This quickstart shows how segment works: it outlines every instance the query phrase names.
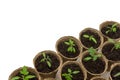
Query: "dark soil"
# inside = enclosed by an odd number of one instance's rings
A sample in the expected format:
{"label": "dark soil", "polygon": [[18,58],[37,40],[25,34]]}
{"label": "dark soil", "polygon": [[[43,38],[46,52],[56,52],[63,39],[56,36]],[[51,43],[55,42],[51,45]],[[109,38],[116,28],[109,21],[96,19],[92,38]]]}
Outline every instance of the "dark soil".
{"label": "dark soil", "polygon": [[[81,39],[80,39],[83,45],[87,47],[88,48],[93,47],[94,48],[98,48],[101,42],[100,37],[97,33],[90,31],[92,30],[87,30],[87,31],[82,33],[81,35]],[[83,37],[84,34],[93,35],[94,39],[95,38],[97,42],[97,44],[92,41],[90,41],[90,40]]]}
{"label": "dark soil", "polygon": [[99,78],[97,78],[95,79],[92,80],[105,80],[107,79]]}
{"label": "dark soil", "polygon": [[120,80],[120,76],[116,77],[113,76],[118,73],[119,71],[120,73],[120,66],[117,66],[113,68],[113,71],[112,69],[110,76],[111,74],[112,80]]}
{"label": "dark soil", "polygon": [[109,32],[107,35],[106,32],[108,29],[109,31],[108,27],[112,27],[112,25],[108,25],[104,26],[101,30],[102,33],[107,36],[113,39],[115,39],[120,38],[120,28],[117,27],[117,31],[115,32]]}
{"label": "dark soil", "polygon": [[114,44],[112,43],[108,43],[110,44],[106,44],[102,49],[102,53],[106,56],[107,59],[115,61],[120,61],[120,49],[117,49],[117,50],[113,48],[114,46]]}
{"label": "dark soil", "polygon": [[[103,72],[105,68],[105,62],[103,61],[99,58],[95,61],[91,60],[87,61],[82,60],[82,62],[85,68],[90,72],[94,74],[99,74]],[[83,59],[86,57],[88,57],[90,55],[86,55],[86,56],[85,55]]]}
{"label": "dark soil", "polygon": [[[63,55],[69,58],[73,58],[78,56],[80,53],[80,51],[76,42],[73,40],[75,44],[74,49],[75,47],[76,52],[75,53],[71,52],[68,52],[67,50],[69,46],[64,43],[65,42],[67,41],[68,43],[68,40],[64,40],[66,41],[61,41],[57,46],[59,52]],[[71,40],[72,40],[72,39],[71,38]]]}
{"label": "dark soil", "polygon": [[[67,71],[69,67],[72,71],[77,71],[75,70],[80,71],[78,74],[73,75],[73,76],[72,80],[84,80],[84,77],[83,72],[79,66],[75,64],[71,64],[64,66],[62,70],[62,74],[67,73],[69,72]],[[62,79],[62,80],[66,80],[63,76]]]}
{"label": "dark soil", "polygon": [[[28,80],[40,80],[36,77],[34,78]],[[19,73],[16,75],[14,76],[17,76],[21,77],[23,76]],[[30,72],[29,71],[29,75],[35,75],[36,76],[34,73]],[[18,80],[22,80],[24,79],[20,79]]]}
{"label": "dark soil", "polygon": [[40,60],[44,57],[42,55],[37,58],[35,62],[35,66],[37,69],[37,71],[45,73],[48,73],[53,71],[58,68],[58,67],[60,64],[60,62],[55,55],[50,54],[52,53],[47,53],[48,57],[49,56],[52,61],[51,64],[53,65],[50,67],[49,68],[46,62],[40,62]]}

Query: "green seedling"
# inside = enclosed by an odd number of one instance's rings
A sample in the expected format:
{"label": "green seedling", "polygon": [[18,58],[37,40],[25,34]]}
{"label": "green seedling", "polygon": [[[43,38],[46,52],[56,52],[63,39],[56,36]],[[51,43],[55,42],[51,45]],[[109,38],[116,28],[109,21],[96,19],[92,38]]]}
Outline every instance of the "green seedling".
{"label": "green seedling", "polygon": [[93,41],[96,45],[97,44],[97,40],[95,39],[93,35],[84,34],[83,37],[89,39],[89,41]]}
{"label": "green seedling", "polygon": [[75,48],[75,44],[73,40],[69,39],[69,41],[64,42],[65,44],[69,46],[67,50],[68,52],[72,52],[75,53],[76,52]]}
{"label": "green seedling", "polygon": [[98,53],[100,54],[96,54],[97,51],[92,47],[88,49],[89,54],[90,56],[84,58],[84,61],[88,61],[91,60],[95,61],[99,58],[102,57],[102,54]]}
{"label": "green seedling", "polygon": [[30,75],[28,69],[27,71],[27,67],[25,66],[23,66],[20,72],[21,76],[16,76],[11,79],[12,80],[29,80],[36,77],[34,76],[36,75]]}
{"label": "green seedling", "polygon": [[119,77],[120,76],[120,72],[119,72],[115,74],[114,77]]}
{"label": "green seedling", "polygon": [[51,68],[52,64],[51,63],[52,61],[48,55],[47,55],[43,52],[42,54],[43,58],[39,61],[42,62],[46,62],[49,68]]}
{"label": "green seedling", "polygon": [[69,68],[68,67],[67,73],[63,73],[62,76],[67,80],[72,80],[73,76],[74,75],[78,74],[80,71],[75,70],[77,71],[73,71]]}
{"label": "green seedling", "polygon": [[114,34],[117,30],[117,25],[119,24],[115,23],[111,26],[113,27],[108,27],[110,26],[106,27],[109,29],[106,31],[106,35],[107,34],[111,32],[114,32]]}

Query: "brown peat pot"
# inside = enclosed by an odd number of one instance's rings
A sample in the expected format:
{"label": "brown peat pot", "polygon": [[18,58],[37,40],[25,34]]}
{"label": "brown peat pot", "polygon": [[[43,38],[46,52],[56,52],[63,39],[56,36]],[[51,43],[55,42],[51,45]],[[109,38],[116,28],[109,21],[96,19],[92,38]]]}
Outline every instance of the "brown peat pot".
{"label": "brown peat pot", "polygon": [[[109,38],[117,40],[120,39],[120,24],[118,22],[112,21],[106,21],[102,23],[101,23],[99,28],[101,33],[104,37],[108,39]],[[112,27],[113,27],[113,28],[112,29]],[[116,28],[116,29],[115,30],[115,28]]]}
{"label": "brown peat pot", "polygon": [[[90,56],[88,50],[84,52],[80,55],[80,59],[79,57],[77,61],[81,63],[82,63],[82,64],[88,73],[93,76],[97,76],[98,74],[98,76],[104,74],[106,71],[108,67],[108,61],[104,56],[103,54],[101,57],[100,57],[95,61],[91,60],[87,61],[83,61],[85,60],[83,59],[89,56]],[[98,54],[100,53],[95,53]]]}
{"label": "brown peat pot", "polygon": [[103,37],[99,31],[95,29],[91,28],[86,28],[80,32],[79,37],[80,42],[85,49],[87,49],[91,47],[96,48],[94,49],[99,49],[103,43]]}
{"label": "brown peat pot", "polygon": [[[71,74],[72,76],[72,78],[71,76],[72,80],[86,80],[87,79],[87,75],[86,71],[81,64],[76,61],[66,61],[58,71],[56,75],[56,80],[66,80],[64,73],[65,75],[67,73],[68,75],[69,72],[73,74]],[[72,73],[77,73],[73,71],[79,71],[79,73],[75,74]]]}
{"label": "brown peat pot", "polygon": [[113,63],[116,62],[120,62],[120,49],[115,49],[115,44],[113,42],[107,41],[102,45],[101,49],[102,53],[109,61]]}
{"label": "brown peat pot", "polygon": [[77,60],[77,59],[82,51],[82,48],[80,44],[79,40],[72,36],[63,36],[65,37],[61,37],[61,38],[57,40],[56,45],[56,50],[61,57],[62,57],[63,61],[63,62],[68,61],[73,61]]}
{"label": "brown peat pot", "polygon": [[[33,61],[35,69],[36,69],[43,78],[54,77],[55,77],[56,74],[59,68],[61,67],[62,63],[62,58],[55,52],[50,50],[47,50],[40,52],[34,57]],[[48,58],[44,60],[46,61],[42,61],[42,59],[44,59],[43,52],[45,55],[45,57]],[[51,67],[50,65],[51,63]]]}
{"label": "brown peat pot", "polygon": [[[30,74],[31,75],[35,75],[35,78],[31,79],[32,80],[43,80],[39,74],[36,70],[30,67],[28,67],[26,66],[28,71]],[[10,80],[14,77],[20,75],[20,70],[21,72],[22,67],[21,67],[17,69],[10,74],[12,75],[10,75],[8,80]]]}

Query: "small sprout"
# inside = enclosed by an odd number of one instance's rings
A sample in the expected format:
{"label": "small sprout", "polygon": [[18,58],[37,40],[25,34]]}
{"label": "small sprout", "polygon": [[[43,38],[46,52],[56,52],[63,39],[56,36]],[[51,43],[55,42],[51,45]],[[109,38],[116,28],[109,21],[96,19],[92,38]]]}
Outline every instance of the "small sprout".
{"label": "small sprout", "polygon": [[115,23],[111,26],[113,27],[107,27],[108,29],[106,32],[107,35],[109,32],[114,32],[114,34],[117,30],[117,25],[119,24]]}
{"label": "small sprout", "polygon": [[74,45],[75,47],[75,44],[73,40],[69,39],[69,41],[64,42],[65,44],[69,46],[67,50],[68,52],[72,52],[75,53],[76,51]]}
{"label": "small sprout", "polygon": [[19,80],[21,78],[18,76],[16,76],[11,79],[12,80]]}
{"label": "small sprout", "polygon": [[35,78],[35,76],[33,75],[29,75],[29,73],[26,66],[23,66],[20,72],[21,76],[20,78],[20,76],[16,76],[11,79],[12,80],[29,80],[33,78]]}
{"label": "small sprout", "polygon": [[116,77],[120,76],[120,72],[119,72],[115,74],[114,77]]}
{"label": "small sprout", "polygon": [[102,57],[102,54],[98,53],[100,54],[96,54],[97,51],[92,47],[88,49],[89,55],[91,55],[85,58],[84,57],[84,61],[88,61],[91,60],[95,61],[100,57]]}
{"label": "small sprout", "polygon": [[84,34],[83,37],[89,39],[89,41],[93,41],[96,45],[97,44],[97,40],[95,39],[93,35]]}
{"label": "small sprout", "polygon": [[46,62],[49,68],[51,68],[52,65],[51,64],[52,61],[48,55],[47,55],[43,52],[42,54],[43,58],[39,61],[42,62]]}
{"label": "small sprout", "polygon": [[72,71],[69,67],[67,71],[69,72],[67,73],[63,73],[62,76],[65,77],[66,80],[72,80],[73,76],[74,75],[79,73],[81,71]]}

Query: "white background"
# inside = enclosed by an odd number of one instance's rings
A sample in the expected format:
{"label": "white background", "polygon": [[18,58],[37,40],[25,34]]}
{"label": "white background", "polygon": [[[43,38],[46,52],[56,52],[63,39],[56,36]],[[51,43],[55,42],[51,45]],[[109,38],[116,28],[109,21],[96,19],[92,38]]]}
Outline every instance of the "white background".
{"label": "white background", "polygon": [[113,20],[119,22],[120,22],[120,5],[119,0],[69,0],[0,0],[0,80],[7,80],[9,75],[13,71],[17,68],[24,65],[33,67],[33,59],[36,54],[41,51],[46,50],[55,50],[55,46],[56,40],[58,40],[60,37],[69,35],[74,36],[78,38],[79,34],[79,32],[83,29],[87,27],[92,27],[98,29],[99,29],[99,24],[107,20]]}

